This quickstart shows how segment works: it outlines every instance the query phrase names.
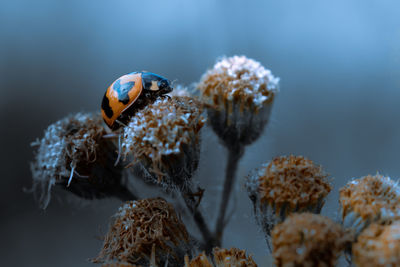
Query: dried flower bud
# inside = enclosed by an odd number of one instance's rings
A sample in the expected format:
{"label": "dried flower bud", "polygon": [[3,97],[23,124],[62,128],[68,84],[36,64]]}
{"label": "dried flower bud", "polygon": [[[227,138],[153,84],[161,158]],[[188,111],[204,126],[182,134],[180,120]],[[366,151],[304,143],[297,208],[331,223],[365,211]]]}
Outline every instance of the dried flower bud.
{"label": "dried flower bud", "polygon": [[118,213],[114,216],[114,220],[105,239],[103,247],[98,257],[92,261],[97,262],[112,261],[114,260],[138,265],[149,266],[152,258],[154,258],[158,266],[163,266],[168,260],[168,266],[182,266],[185,254],[191,255],[191,246],[186,228],[182,221],[178,218],[173,206],[161,198],[153,198],[127,202],[119,209]]}
{"label": "dried flower bud", "polygon": [[213,249],[212,259],[207,257],[204,252],[200,254],[189,262],[186,262],[185,267],[257,267],[257,265],[254,261],[251,256],[246,256],[245,250],[240,250],[236,248],[226,249],[222,249],[217,247]]}
{"label": "dried flower bud", "polygon": [[324,203],[324,199],[331,190],[331,186],[328,180],[328,175],[323,170],[321,166],[315,165],[312,161],[301,156],[295,156],[292,155],[276,157],[270,162],[258,169],[248,176],[246,184],[249,196],[254,205],[254,211],[257,222],[259,223],[268,238],[272,228],[278,223],[283,222],[289,213],[298,212],[307,212],[319,213]]}
{"label": "dried flower bud", "polygon": [[400,221],[397,221],[390,225],[386,225],[372,224],[363,231],[358,237],[357,243],[353,244],[353,257],[354,261],[357,266],[372,266],[377,267],[396,266],[400,266]]}
{"label": "dried flower bud", "polygon": [[51,189],[54,185],[58,185],[67,190],[79,196],[90,199],[95,198],[100,198],[115,195],[126,199],[133,197],[125,187],[121,183],[121,177],[122,170],[121,166],[113,167],[117,156],[116,152],[116,148],[111,141],[104,139],[103,136],[106,132],[102,125],[101,115],[79,113],[67,117],[51,125],[45,130],[44,137],[32,145],[39,145],[35,155],[35,160],[31,164],[31,169],[33,177],[33,191],[40,193],[39,204],[44,208],[48,205],[50,198],[50,193]]}
{"label": "dried flower bud", "polygon": [[347,185],[340,189],[340,196],[339,201],[341,205],[341,215],[344,227],[353,229],[355,234],[357,235],[372,222],[381,221],[388,221],[400,215],[400,188],[396,182],[387,177],[378,174],[374,176],[369,175],[358,179],[354,179],[347,184]]}
{"label": "dried flower bud", "polygon": [[291,214],[284,222],[275,226],[272,232],[273,255],[276,266],[335,266],[337,259],[346,246],[348,239],[340,225],[335,223],[329,218],[319,215],[308,213]]}
{"label": "dried flower bud", "polygon": [[174,187],[183,188],[187,186],[194,172],[197,168],[200,154],[200,136],[199,132],[205,121],[201,115],[202,109],[198,102],[188,97],[172,97],[174,98],[158,100],[154,103],[137,112],[130,122],[124,129],[122,144],[122,152],[125,157],[130,155],[140,164],[136,164],[135,168],[140,175],[162,185],[168,190]]}
{"label": "dried flower bud", "polygon": [[278,90],[279,78],[275,78],[270,71],[266,69],[258,62],[243,56],[235,56],[228,58],[223,58],[204,74],[198,85],[203,101],[208,105],[207,109],[210,123],[213,129],[227,147],[233,146],[239,144],[243,146],[250,144],[256,140],[261,134],[269,118],[271,108],[274,97]]}

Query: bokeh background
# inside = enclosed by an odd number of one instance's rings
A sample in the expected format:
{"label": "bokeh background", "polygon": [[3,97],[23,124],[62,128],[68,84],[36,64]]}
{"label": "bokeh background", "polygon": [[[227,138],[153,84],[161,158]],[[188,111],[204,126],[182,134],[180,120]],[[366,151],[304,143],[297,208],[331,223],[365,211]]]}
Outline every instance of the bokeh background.
{"label": "bokeh background", "polygon": [[[224,243],[226,247],[235,246],[252,252],[260,266],[268,266],[270,261],[263,238],[252,218],[251,205],[241,185],[249,171],[277,155],[286,154],[301,154],[323,165],[334,178],[334,188],[322,213],[336,219],[338,206],[338,189],[351,178],[379,172],[394,178],[400,177],[400,22],[398,1],[294,1],[177,0],[161,1],[99,1],[81,0],[55,1],[3,0],[0,4],[0,115],[1,126],[0,233],[1,238],[0,261],[2,266],[92,266],[86,259],[96,255],[102,245],[99,238],[107,228],[108,220],[120,204],[117,200],[82,202],[55,196],[45,211],[39,209],[31,194],[24,193],[22,189],[32,186],[29,164],[33,156],[30,143],[43,134],[43,130],[50,124],[70,113],[81,111],[98,111],[104,91],[112,81],[123,74],[137,70],[147,70],[164,75],[178,84],[188,85],[199,80],[204,71],[213,65],[218,56],[244,54],[259,61],[281,79],[281,91],[275,102],[270,122],[263,136],[248,148],[238,171],[236,214],[227,229]],[[202,160],[196,180],[206,189],[203,209],[209,212],[209,222],[213,224],[215,217],[216,195],[220,192],[225,163],[225,151],[211,131],[207,128],[203,132]]]}

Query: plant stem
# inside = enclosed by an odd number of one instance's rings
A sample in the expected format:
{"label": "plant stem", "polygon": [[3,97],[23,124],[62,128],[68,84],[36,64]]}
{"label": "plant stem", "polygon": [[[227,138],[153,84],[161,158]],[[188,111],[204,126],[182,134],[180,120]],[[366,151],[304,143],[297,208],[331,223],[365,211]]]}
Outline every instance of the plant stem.
{"label": "plant stem", "polygon": [[204,244],[205,246],[204,250],[205,249],[207,253],[211,252],[211,251],[214,246],[214,239],[211,232],[208,227],[201,212],[197,209],[195,199],[192,197],[193,193],[191,189],[186,189],[185,191],[181,191],[182,198],[183,198],[188,209],[189,209],[193,216],[194,222],[195,222],[203,237]]}
{"label": "plant stem", "polygon": [[239,144],[228,148],[228,159],[226,167],[226,174],[224,184],[222,197],[221,199],[219,213],[217,221],[215,233],[216,245],[221,247],[223,235],[223,231],[226,224],[225,219],[226,211],[229,203],[230,197],[235,180],[236,173],[239,161],[242,156],[244,152],[244,146]]}

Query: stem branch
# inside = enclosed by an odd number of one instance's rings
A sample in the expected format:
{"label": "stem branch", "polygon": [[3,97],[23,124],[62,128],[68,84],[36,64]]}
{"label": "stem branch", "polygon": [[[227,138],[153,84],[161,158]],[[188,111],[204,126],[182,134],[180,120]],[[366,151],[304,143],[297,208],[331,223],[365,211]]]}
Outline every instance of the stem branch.
{"label": "stem branch", "polygon": [[188,209],[189,209],[193,216],[194,221],[196,224],[201,233],[202,234],[206,252],[210,252],[212,250],[214,243],[214,239],[211,232],[208,227],[201,212],[197,209],[195,199],[192,197],[193,193],[191,189],[186,189],[185,192],[181,192],[182,198],[183,198]]}

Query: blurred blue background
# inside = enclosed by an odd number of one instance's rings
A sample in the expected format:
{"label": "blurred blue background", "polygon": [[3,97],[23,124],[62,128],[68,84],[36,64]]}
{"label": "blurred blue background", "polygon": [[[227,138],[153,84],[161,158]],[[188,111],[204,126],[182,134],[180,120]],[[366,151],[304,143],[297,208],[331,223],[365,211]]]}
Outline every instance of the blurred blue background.
{"label": "blurred blue background", "polygon": [[[281,79],[281,91],[276,99],[270,123],[263,136],[254,144],[248,148],[239,168],[236,205],[237,213],[226,230],[225,247],[236,246],[255,254],[255,258],[260,266],[268,266],[270,259],[262,236],[253,220],[249,201],[242,187],[243,178],[249,171],[277,155],[286,154],[301,154],[323,165],[334,178],[334,188],[322,213],[333,218],[337,216],[338,189],[351,178],[379,172],[397,179],[400,175],[399,153],[400,149],[400,22],[398,1],[232,1],[203,0],[199,1],[178,0],[160,1],[107,1],[83,0],[55,1],[3,0],[0,4],[0,85],[1,154],[0,205],[2,219],[0,223],[1,243],[0,257],[2,266],[90,266],[86,259],[95,256],[101,247],[98,237],[107,229],[108,219],[116,210],[120,203],[116,200],[80,204],[55,197],[46,211],[39,210],[31,195],[22,192],[22,188],[32,185],[29,164],[33,154],[29,143],[41,136],[48,125],[72,112],[99,110],[100,102],[107,86],[120,75],[137,70],[148,70],[165,76],[179,84],[188,85],[199,80],[204,71],[213,65],[217,57],[224,55],[244,54],[259,61]],[[221,189],[225,163],[225,151],[211,131],[206,128],[203,132],[202,162],[196,179],[207,189],[203,209],[210,212],[210,224],[215,217],[215,197]]]}

